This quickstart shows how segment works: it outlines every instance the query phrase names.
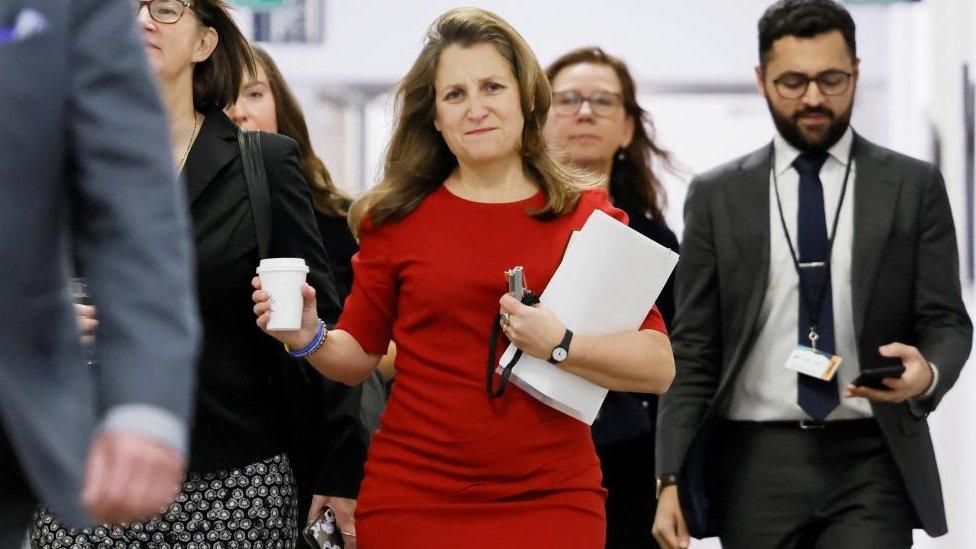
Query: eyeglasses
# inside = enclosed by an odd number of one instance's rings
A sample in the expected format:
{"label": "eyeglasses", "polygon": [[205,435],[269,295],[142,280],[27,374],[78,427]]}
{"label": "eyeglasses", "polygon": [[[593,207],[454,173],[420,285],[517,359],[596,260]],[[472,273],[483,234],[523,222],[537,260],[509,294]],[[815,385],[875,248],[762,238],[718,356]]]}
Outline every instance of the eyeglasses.
{"label": "eyeglasses", "polygon": [[572,116],[579,112],[584,102],[588,102],[593,115],[603,117],[611,116],[619,111],[623,103],[622,95],[618,93],[605,91],[598,91],[590,96],[585,96],[574,90],[555,92],[553,108],[556,114],[563,116]]}
{"label": "eyeglasses", "polygon": [[811,77],[798,73],[790,72],[777,77],[773,82],[776,92],[784,99],[798,99],[806,95],[810,82],[815,82],[823,96],[838,96],[844,94],[849,86],[852,74],[844,71],[834,69],[823,72]]}
{"label": "eyeglasses", "polygon": [[138,12],[141,11],[144,6],[148,6],[148,11],[151,18],[155,21],[162,24],[174,24],[181,20],[187,9],[193,9],[193,6],[184,0],[133,0]]}

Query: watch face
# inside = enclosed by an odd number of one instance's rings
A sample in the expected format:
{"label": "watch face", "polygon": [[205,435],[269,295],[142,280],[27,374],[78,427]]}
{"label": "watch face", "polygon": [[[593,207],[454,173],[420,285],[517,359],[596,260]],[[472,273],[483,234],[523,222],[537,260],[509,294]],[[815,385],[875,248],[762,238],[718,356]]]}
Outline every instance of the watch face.
{"label": "watch face", "polygon": [[561,347],[556,347],[552,352],[552,358],[557,361],[564,361],[567,357],[567,350]]}

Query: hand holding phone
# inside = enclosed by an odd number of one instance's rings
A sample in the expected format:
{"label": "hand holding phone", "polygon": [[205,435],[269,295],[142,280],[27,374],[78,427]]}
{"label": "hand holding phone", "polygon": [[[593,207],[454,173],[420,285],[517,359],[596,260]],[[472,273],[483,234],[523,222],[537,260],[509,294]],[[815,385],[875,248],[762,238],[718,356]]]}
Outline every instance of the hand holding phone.
{"label": "hand holding phone", "polygon": [[867,387],[884,390],[889,389],[881,382],[886,378],[900,378],[905,371],[905,367],[900,358],[892,358],[882,357],[883,366],[862,370],[860,375],[851,383],[856,386]]}
{"label": "hand holding phone", "polygon": [[926,359],[916,347],[898,342],[894,342],[878,347],[879,358],[870,362],[882,364],[881,368],[873,368],[864,371],[860,377],[845,388],[845,396],[865,398],[875,402],[898,404],[925,394],[937,384],[937,370]]}
{"label": "hand holding phone", "polygon": [[318,517],[307,525],[303,531],[303,535],[309,546],[319,549],[340,549],[344,548],[344,539],[333,511],[330,507],[326,506]]}

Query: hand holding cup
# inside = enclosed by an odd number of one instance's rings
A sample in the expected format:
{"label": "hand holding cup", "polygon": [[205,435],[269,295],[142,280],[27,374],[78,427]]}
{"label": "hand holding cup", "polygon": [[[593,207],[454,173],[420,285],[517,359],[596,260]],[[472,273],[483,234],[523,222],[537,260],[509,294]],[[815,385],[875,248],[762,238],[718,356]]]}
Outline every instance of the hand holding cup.
{"label": "hand holding cup", "polygon": [[261,260],[256,272],[261,280],[263,289],[269,294],[270,314],[266,329],[270,331],[293,331],[301,328],[303,298],[302,289],[309,269],[304,260],[300,258],[269,258]]}
{"label": "hand holding cup", "polygon": [[255,304],[253,308],[258,326],[264,331],[279,341],[294,349],[300,349],[309,343],[315,336],[318,330],[318,314],[315,290],[306,283],[302,283],[301,290],[302,303],[300,327],[296,330],[269,330],[267,326],[271,318],[271,304],[269,292],[263,289],[261,278],[256,276],[252,280],[252,285],[255,289],[251,296]]}

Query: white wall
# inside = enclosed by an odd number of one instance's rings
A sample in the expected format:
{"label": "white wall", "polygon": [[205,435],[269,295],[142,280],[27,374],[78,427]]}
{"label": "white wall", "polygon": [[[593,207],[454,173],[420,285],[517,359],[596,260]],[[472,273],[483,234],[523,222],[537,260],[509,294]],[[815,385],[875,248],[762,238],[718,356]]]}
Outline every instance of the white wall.
{"label": "white wall", "polygon": [[[472,3],[505,16],[527,39],[543,65],[571,48],[592,43],[626,59],[643,92],[674,97],[674,90],[694,87],[740,90],[752,96],[753,69],[757,58],[756,22],[769,2],[765,0],[620,0],[600,4],[581,0],[491,0]],[[268,48],[306,106],[315,144],[342,186],[354,192],[373,184],[389,124],[386,97],[361,97],[358,90],[389,89],[406,72],[419,50],[427,27],[440,13],[465,3],[442,0],[399,2],[372,0],[329,0],[326,5],[326,42],[318,46],[273,45]],[[859,54],[865,62],[860,95],[872,97],[860,102],[856,120],[859,131],[883,142],[889,132],[886,106],[890,38],[887,32],[890,10],[874,6],[855,6],[851,8],[859,26]],[[356,110],[362,102],[369,103],[366,124],[374,130],[365,134],[366,158],[360,158],[358,114],[341,113],[334,108],[321,108],[326,96],[333,97],[350,95],[350,109]],[[746,137],[740,150],[719,149],[709,163],[687,162],[700,171],[736,153],[745,153],[753,139]],[[717,128],[684,124],[677,131],[716,135]],[[652,103],[644,106],[656,116],[680,119],[680,112],[667,113]],[[715,106],[714,96],[690,101]],[[242,10],[241,22],[247,27],[247,10]],[[668,132],[662,128],[661,139],[669,142]],[[689,156],[702,157],[696,150]]]}
{"label": "white wall", "polygon": [[[740,83],[749,80],[756,61],[756,23],[769,2],[765,0],[618,0],[603,3],[577,0],[485,0],[467,3],[445,0],[402,2],[375,0],[329,0],[326,6],[326,42],[317,47],[290,45],[272,48],[283,70],[298,83],[349,82],[394,82],[406,71],[419,50],[426,28],[441,13],[456,6],[473,5],[492,10],[506,18],[522,33],[544,63],[570,48],[595,43],[626,58],[638,80],[703,83]],[[867,38],[884,27],[888,9],[871,6],[852,6],[851,10],[860,27],[862,57],[882,59],[886,43]],[[882,75],[886,66],[874,63],[867,71],[870,78]]]}
{"label": "white wall", "polygon": [[[919,88],[918,95],[926,108],[926,115],[942,142],[941,167],[945,177],[961,246],[962,257],[966,257],[963,237],[970,228],[966,227],[963,214],[967,187],[974,183],[964,179],[964,159],[965,149],[962,104],[961,64],[968,60],[972,68],[976,70],[976,7],[971,0],[938,0],[925,3],[925,17],[916,28],[919,35],[912,62],[915,67],[897,86],[903,89]],[[937,541],[917,537],[919,548],[976,548],[976,477],[973,473],[976,456],[976,359],[971,357],[958,382],[931,420],[934,442],[942,476],[950,533]],[[968,291],[970,313],[976,303],[976,291],[971,286]],[[898,116],[894,106],[892,116]],[[898,132],[904,138],[907,132]]]}

